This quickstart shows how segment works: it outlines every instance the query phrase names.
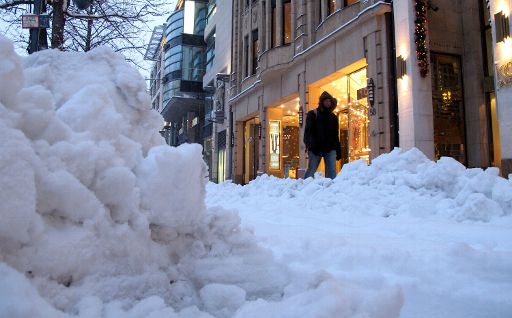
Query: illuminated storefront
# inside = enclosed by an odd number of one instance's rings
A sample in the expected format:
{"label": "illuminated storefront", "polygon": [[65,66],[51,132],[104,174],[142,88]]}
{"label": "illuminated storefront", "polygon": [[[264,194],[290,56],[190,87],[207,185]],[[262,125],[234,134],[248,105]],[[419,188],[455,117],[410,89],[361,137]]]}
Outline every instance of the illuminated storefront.
{"label": "illuminated storefront", "polygon": [[298,111],[299,109],[299,99],[295,98],[289,101],[268,109],[268,126],[269,148],[268,154],[269,168],[269,173],[279,177],[290,178],[297,178],[298,170],[300,166],[300,155],[299,151],[300,145],[300,132]]}
{"label": "illuminated storefront", "polygon": [[[334,112],[338,117],[339,121],[339,134],[341,145],[342,157],[338,165],[338,172],[344,164],[356,160],[365,160],[368,164],[370,161],[369,128],[370,122],[369,112],[366,67],[348,74],[337,76],[330,76],[315,83],[310,88],[310,109],[314,109],[317,105],[318,96],[325,90],[337,99],[337,106]],[[320,168],[320,172],[324,170],[322,162]]]}

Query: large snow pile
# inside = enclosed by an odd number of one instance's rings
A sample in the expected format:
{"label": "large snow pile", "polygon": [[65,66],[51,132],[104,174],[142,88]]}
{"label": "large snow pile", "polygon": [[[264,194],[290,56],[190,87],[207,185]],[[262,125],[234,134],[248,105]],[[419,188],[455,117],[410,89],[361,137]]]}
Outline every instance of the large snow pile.
{"label": "large snow pile", "polygon": [[176,315],[192,317],[210,316],[207,312],[221,316],[232,315],[246,300],[279,298],[287,281],[286,271],[272,259],[272,255],[257,246],[251,233],[240,229],[238,214],[220,209],[205,209],[206,170],[199,145],[187,145],[177,148],[167,147],[157,132],[162,118],[151,109],[143,78],[117,54],[106,48],[100,48],[86,54],[45,51],[22,59],[14,53],[12,44],[0,35],[0,317],[58,317],[68,315],[84,317],[172,317]]}
{"label": "large snow pile", "polygon": [[[417,149],[406,151],[396,150],[376,158],[369,167],[363,162],[355,162],[345,165],[341,173],[333,180],[321,178],[302,180],[281,179],[263,175],[245,186],[229,183],[207,185],[207,205],[239,210],[244,226],[253,227],[262,245],[273,251],[277,260],[287,264],[292,271],[291,281],[296,283],[316,277],[329,277],[329,282],[336,281],[341,290],[367,297],[372,292],[378,292],[389,296],[385,304],[395,303],[400,309],[400,317],[411,318],[449,317],[454,318],[503,318],[512,316],[512,182],[498,176],[498,169],[467,169],[454,159],[444,158],[436,162],[429,160]],[[260,306],[272,312],[280,305],[261,301]],[[373,307],[384,312],[391,311],[373,302]]]}
{"label": "large snow pile", "polygon": [[422,152],[415,148],[405,152],[398,148],[387,154],[384,154],[373,160],[369,166],[363,161],[356,161],[345,165],[339,175],[332,181],[325,178],[302,180],[281,179],[264,175],[244,187],[228,183],[218,187],[212,186],[208,199],[213,200],[219,196],[223,196],[227,186],[232,194],[225,202],[236,201],[241,197],[253,197],[258,201],[260,195],[277,198],[285,197],[300,201],[313,210],[334,208],[343,213],[353,213],[387,217],[392,215],[405,214],[421,217],[434,216],[462,221],[478,221],[487,222],[500,217],[512,215],[512,181],[499,177],[499,170],[495,168],[482,169],[478,168],[469,169],[452,158],[444,157],[436,162],[429,160]]}

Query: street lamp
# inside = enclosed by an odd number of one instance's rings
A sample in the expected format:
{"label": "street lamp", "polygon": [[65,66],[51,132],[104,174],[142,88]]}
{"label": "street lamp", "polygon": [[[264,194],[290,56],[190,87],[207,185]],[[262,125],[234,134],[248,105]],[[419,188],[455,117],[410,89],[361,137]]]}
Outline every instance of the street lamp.
{"label": "street lamp", "polygon": [[93,0],[73,0],[74,3],[76,7],[80,10],[84,10],[91,6]]}

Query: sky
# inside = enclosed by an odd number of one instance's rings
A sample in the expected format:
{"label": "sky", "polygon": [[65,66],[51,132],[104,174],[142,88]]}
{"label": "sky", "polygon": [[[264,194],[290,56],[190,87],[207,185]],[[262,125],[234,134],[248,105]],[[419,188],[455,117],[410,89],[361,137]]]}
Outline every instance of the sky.
{"label": "sky", "polygon": [[[28,39],[29,31],[21,29],[21,18],[20,16],[19,25],[10,25],[0,20],[0,33],[7,36],[8,38],[13,39],[21,34]],[[164,15],[159,17],[155,17],[148,25],[150,31],[141,30],[141,39],[144,43],[148,43],[151,36],[151,32],[155,26],[163,24],[167,20],[168,15]],[[145,78],[149,78],[150,69],[152,64],[152,61],[144,61],[142,56],[138,57],[135,57],[141,67],[137,67],[141,73]],[[27,55],[26,47],[26,43],[15,43],[16,52],[20,55]],[[174,9],[176,4],[176,0],[169,0],[167,6],[163,9],[170,11]]]}

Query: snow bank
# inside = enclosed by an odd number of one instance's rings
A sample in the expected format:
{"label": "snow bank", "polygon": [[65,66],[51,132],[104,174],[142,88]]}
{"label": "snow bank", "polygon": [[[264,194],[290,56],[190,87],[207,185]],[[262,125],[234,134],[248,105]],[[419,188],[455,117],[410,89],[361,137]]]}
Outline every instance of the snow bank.
{"label": "snow bank", "polygon": [[321,178],[303,180],[281,179],[264,175],[243,187],[229,183],[218,186],[210,186],[208,200],[213,201],[227,192],[231,192],[231,197],[222,201],[235,201],[245,197],[253,197],[256,201],[263,196],[278,198],[293,198],[309,209],[316,210],[326,208],[344,213],[371,215],[387,217],[394,215],[411,215],[417,217],[438,217],[451,219],[461,222],[481,221],[487,222],[512,215],[512,182],[501,177],[497,168],[489,168],[485,170],[478,168],[468,169],[452,158],[444,157],[436,162],[430,160],[416,148],[406,151],[396,148],[391,152],[375,158],[370,166],[363,161],[356,161],[345,165],[339,175],[333,180]]}
{"label": "snow bank", "polygon": [[[117,54],[106,48],[99,48],[87,53],[65,53],[47,50],[22,59],[15,54],[11,42],[0,36],[0,201],[0,317],[101,317],[212,317],[208,312],[218,315],[232,314],[248,299],[278,299],[289,278],[285,267],[275,262],[270,252],[258,247],[251,233],[241,229],[239,215],[222,209],[206,209],[204,201],[207,172],[200,145],[186,145],[176,148],[167,147],[158,132],[162,117],[151,109],[143,78]],[[229,304],[222,304],[225,298],[230,298]]]}

